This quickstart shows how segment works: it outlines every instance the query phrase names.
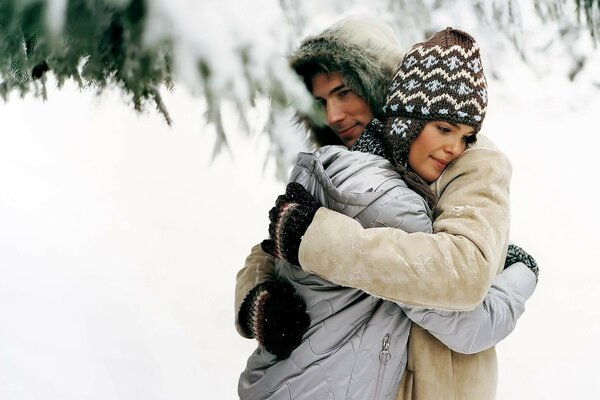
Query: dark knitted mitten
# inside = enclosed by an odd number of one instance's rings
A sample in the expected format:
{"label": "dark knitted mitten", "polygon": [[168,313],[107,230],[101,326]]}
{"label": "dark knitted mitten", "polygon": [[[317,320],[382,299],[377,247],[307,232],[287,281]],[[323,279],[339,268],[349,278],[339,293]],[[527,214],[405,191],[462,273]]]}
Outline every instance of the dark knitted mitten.
{"label": "dark knitted mitten", "polygon": [[277,280],[271,280],[253,288],[244,301],[240,310],[239,320],[240,324],[249,336],[256,338],[260,345],[264,346],[267,351],[282,359],[288,357],[291,353],[301,342],[303,333],[309,327],[309,319],[304,301],[296,292],[293,286],[285,282]]}
{"label": "dark knitted mitten", "polygon": [[539,271],[538,266],[534,258],[517,245],[511,244],[508,247],[508,251],[506,259],[504,268],[506,268],[514,263],[521,262],[527,266],[536,276],[536,282],[538,281]]}
{"label": "dark knitted mitten", "polygon": [[285,260],[295,265],[299,265],[298,256],[299,249],[302,237],[306,231],[320,205],[305,188],[300,183],[292,182],[287,185],[285,194],[278,196],[275,206],[270,210],[269,216],[270,221],[269,230],[270,239],[264,240],[261,244],[263,251],[272,255],[276,258]]}

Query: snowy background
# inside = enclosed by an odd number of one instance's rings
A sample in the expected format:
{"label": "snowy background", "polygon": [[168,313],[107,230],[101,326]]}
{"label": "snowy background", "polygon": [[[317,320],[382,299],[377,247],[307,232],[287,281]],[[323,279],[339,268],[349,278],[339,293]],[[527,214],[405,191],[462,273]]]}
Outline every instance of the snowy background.
{"label": "snowy background", "polygon": [[[210,162],[219,134],[202,117],[207,105],[196,96],[197,89],[192,82],[163,95],[175,125],[168,127],[157,113],[134,114],[115,89],[97,97],[70,84],[59,91],[51,88],[48,102],[14,96],[0,106],[0,330],[0,399],[235,399],[237,379],[255,342],[239,338],[233,326],[233,295],[235,276],[251,246],[266,237],[268,210],[285,185],[275,177],[277,170],[269,135],[262,133],[267,119],[264,102],[247,112],[248,136],[233,104],[225,103],[222,109],[229,145]],[[490,81],[490,109],[483,129],[512,160],[513,170],[511,239],[533,254],[541,265],[540,284],[515,332],[499,345],[499,399],[600,398],[597,361],[600,356],[600,250],[597,231],[600,221],[596,209],[600,96],[600,58],[589,42],[579,41],[572,47],[592,59],[574,82],[567,79],[568,62],[552,45],[544,49],[546,57],[530,58],[526,64],[513,52],[487,54],[487,63],[494,72]],[[452,10],[434,15],[436,26],[456,25],[475,33],[484,51],[498,39],[472,18],[458,19]],[[298,14],[320,16],[302,29],[317,32],[341,17],[332,10],[314,7]],[[524,14],[523,48],[538,46],[546,31],[543,25],[530,23]],[[290,134],[277,139],[289,144],[291,154],[302,147]],[[358,7],[350,11],[381,17],[385,12]],[[228,46],[215,39],[212,50]],[[283,17],[273,12],[269,24]]]}

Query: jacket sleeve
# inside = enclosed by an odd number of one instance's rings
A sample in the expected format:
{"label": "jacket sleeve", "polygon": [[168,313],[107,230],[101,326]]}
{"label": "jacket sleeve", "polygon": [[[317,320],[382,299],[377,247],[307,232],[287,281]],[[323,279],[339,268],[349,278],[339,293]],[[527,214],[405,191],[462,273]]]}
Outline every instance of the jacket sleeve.
{"label": "jacket sleeve", "polygon": [[362,214],[356,217],[362,226],[383,227],[399,228],[408,233],[415,232],[421,232],[432,233],[432,227],[431,217],[428,213],[428,208],[423,198],[412,190],[404,187],[396,187],[386,193],[387,194],[373,203],[368,207],[374,209],[367,221],[363,221]]}
{"label": "jacket sleeve", "polygon": [[325,208],[319,209],[301,242],[299,260],[302,268],[339,285],[358,288],[378,297],[409,305],[453,311],[472,310],[482,302],[504,260],[508,243],[510,164],[504,155],[494,148],[490,141],[483,138],[482,143],[469,149],[444,172],[433,187],[440,199],[434,213],[433,234],[419,233],[408,233],[400,229],[380,228],[365,229],[355,220]]}
{"label": "jacket sleeve", "polygon": [[451,312],[420,308],[401,305],[402,309],[412,321],[428,331],[450,349],[459,353],[470,354],[478,353],[495,345],[506,337],[514,330],[518,318],[523,314],[526,302],[532,294],[536,285],[535,275],[522,263],[517,263],[512,265],[496,277],[483,303],[471,311]]}
{"label": "jacket sleeve", "polygon": [[273,257],[262,251],[260,243],[252,248],[250,253],[246,258],[244,267],[238,272],[236,277],[235,300],[235,327],[239,334],[244,337],[248,337],[244,332],[239,323],[239,315],[240,309],[245,298],[254,287],[271,279],[274,274],[275,268],[275,261]]}

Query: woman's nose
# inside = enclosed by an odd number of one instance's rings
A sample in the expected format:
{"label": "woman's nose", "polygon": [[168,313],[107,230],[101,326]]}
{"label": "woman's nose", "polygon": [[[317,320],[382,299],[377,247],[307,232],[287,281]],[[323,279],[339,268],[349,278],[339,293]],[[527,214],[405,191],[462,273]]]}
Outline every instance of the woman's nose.
{"label": "woman's nose", "polygon": [[463,150],[463,146],[462,137],[458,137],[452,136],[446,146],[446,151],[450,154],[455,157],[457,157],[461,154]]}

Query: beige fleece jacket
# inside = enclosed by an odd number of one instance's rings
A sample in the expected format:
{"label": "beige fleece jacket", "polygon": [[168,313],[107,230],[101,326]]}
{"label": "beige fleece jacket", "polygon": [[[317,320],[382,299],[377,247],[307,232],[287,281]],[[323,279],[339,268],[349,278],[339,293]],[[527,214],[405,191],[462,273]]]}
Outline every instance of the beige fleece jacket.
{"label": "beige fleece jacket", "polygon": [[393,228],[380,228],[364,229],[357,221],[323,207],[318,210],[300,245],[299,260],[302,268],[339,285],[359,288],[375,296],[411,305],[447,310],[470,310],[482,302],[498,270],[503,264],[508,244],[509,214],[509,187],[511,167],[506,157],[484,135],[478,135],[478,141],[444,171],[431,188],[440,198],[434,213],[433,234],[409,233]]}

